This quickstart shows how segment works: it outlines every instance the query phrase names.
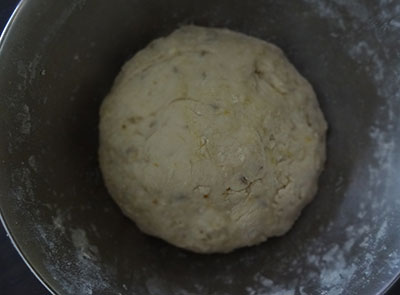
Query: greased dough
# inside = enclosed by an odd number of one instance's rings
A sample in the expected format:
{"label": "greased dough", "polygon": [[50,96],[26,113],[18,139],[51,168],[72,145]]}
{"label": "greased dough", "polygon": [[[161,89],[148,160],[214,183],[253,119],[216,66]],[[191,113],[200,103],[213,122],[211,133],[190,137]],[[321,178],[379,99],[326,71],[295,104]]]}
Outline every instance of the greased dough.
{"label": "greased dough", "polygon": [[305,205],[312,199],[317,189],[317,180],[325,160],[325,133],[327,126],[311,86],[288,61],[280,49],[261,40],[228,30],[186,26],[177,30],[167,37],[156,40],[126,63],[101,107],[99,159],[104,178],[110,193],[126,215],[136,222],[139,228],[146,233],[159,237],[177,246],[197,252],[228,252],[238,247],[254,245],[264,241],[269,237],[282,235],[289,230]]}

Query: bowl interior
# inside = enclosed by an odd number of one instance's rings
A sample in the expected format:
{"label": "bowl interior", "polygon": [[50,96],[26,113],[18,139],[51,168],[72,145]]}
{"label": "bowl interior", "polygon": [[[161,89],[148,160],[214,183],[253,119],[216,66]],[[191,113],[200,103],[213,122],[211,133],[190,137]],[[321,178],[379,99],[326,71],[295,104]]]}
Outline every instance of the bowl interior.
{"label": "bowl interior", "polygon": [[[49,288],[58,294],[207,294],[211,295],[236,294],[377,294],[387,288],[400,272],[400,207],[399,190],[400,144],[399,127],[400,93],[398,89],[400,78],[400,18],[400,4],[390,1],[364,1],[322,0],[277,1],[271,0],[238,1],[128,0],[66,1],[37,0],[22,2],[3,38],[0,50],[0,136],[4,139],[0,153],[0,206],[4,221],[22,254]],[[122,214],[106,192],[97,163],[99,106],[124,61],[155,38],[169,33],[180,25],[191,23],[207,26],[226,27],[276,43],[314,87],[329,124],[328,157],[317,197],[305,210],[293,229],[284,237],[271,239],[259,246],[239,250],[227,255],[198,255],[181,250],[143,234]]]}

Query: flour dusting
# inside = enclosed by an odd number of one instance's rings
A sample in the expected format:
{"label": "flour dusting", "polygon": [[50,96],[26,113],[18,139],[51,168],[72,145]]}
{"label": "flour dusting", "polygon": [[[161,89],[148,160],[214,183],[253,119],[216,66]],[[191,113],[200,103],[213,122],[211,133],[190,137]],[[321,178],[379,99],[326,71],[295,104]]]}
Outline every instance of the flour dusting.
{"label": "flour dusting", "polygon": [[[109,290],[111,288],[109,281],[110,273],[101,262],[100,254],[97,246],[93,245],[90,241],[85,230],[78,228],[71,228],[64,224],[62,215],[58,215],[53,219],[54,227],[64,235],[69,233],[75,253],[75,258],[68,262],[67,265],[49,263],[47,266],[52,272],[53,277],[58,280],[67,294],[95,294],[102,293],[102,290]],[[55,238],[55,236],[50,236],[47,234],[44,238],[49,242]],[[53,246],[54,251],[57,252],[57,247]],[[48,258],[52,257],[51,253]],[[41,230],[40,226],[37,230]]]}
{"label": "flour dusting", "polygon": [[83,260],[84,262],[84,259],[93,260],[97,260],[98,252],[98,250],[96,246],[90,244],[87,238],[86,233],[83,229],[71,229],[71,236],[73,244],[75,247],[79,256],[79,260]]}
{"label": "flour dusting", "polygon": [[288,288],[280,286],[276,284],[270,279],[260,274],[256,274],[254,277],[254,283],[253,285],[246,288],[247,294],[250,295],[295,295],[295,289],[293,288]]}
{"label": "flour dusting", "polygon": [[63,224],[64,221],[59,209],[57,210],[57,214],[54,218],[53,216],[53,224],[55,229],[61,231],[62,234],[65,234],[66,230]]}
{"label": "flour dusting", "polygon": [[28,161],[28,163],[31,168],[34,172],[38,172],[38,170],[36,158],[34,155],[30,155],[32,156],[29,156]]}
{"label": "flour dusting", "polygon": [[30,109],[28,105],[24,104],[20,113],[17,114],[17,121],[19,121],[20,125],[20,130],[21,134],[25,135],[29,135],[31,131],[31,120]]}

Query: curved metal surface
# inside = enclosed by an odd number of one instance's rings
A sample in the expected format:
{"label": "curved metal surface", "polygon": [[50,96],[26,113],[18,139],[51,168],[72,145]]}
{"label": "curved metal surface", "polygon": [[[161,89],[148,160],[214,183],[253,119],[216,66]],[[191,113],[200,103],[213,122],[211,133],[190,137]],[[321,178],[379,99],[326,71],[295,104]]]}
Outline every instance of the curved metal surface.
{"label": "curved metal surface", "polygon": [[[269,0],[241,1],[158,1],[122,0],[74,1],[26,0],[18,9],[3,36],[0,48],[0,135],[3,139],[0,151],[0,208],[5,223],[23,257],[50,289],[59,294],[293,294],[380,294],[389,286],[400,272],[400,236],[399,127],[400,93],[398,89],[400,58],[400,4],[388,1],[332,1],[300,0],[293,3]],[[177,249],[158,240],[141,234],[133,224],[123,216],[106,193],[97,164],[97,129],[99,105],[124,61],[154,38],[169,33],[181,23],[193,23],[201,25],[227,27],[271,41],[282,47],[292,61],[314,86],[330,126],[327,167],[321,178],[318,196],[307,208],[295,226],[285,237],[273,239],[259,246],[240,250],[227,255],[197,255]]]}
{"label": "curved metal surface", "polygon": [[[51,294],[55,294],[50,287],[40,275],[40,274],[36,272],[34,268],[26,258],[22,249],[20,249],[17,243],[4,218],[3,217],[2,210],[0,207],[0,221],[4,228],[8,237],[9,237],[11,242],[13,246],[17,251],[20,256],[29,269],[35,276],[46,288]],[[23,4],[26,1],[21,0],[16,6],[13,12],[4,28],[0,37],[0,53],[5,43],[5,37],[14,21],[22,8]]]}

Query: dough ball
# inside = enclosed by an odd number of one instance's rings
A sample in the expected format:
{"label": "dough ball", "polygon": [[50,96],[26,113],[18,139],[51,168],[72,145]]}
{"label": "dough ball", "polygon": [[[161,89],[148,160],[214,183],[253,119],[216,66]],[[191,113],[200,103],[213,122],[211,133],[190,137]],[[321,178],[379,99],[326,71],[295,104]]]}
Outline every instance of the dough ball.
{"label": "dough ball", "polygon": [[313,197],[317,189],[317,181],[325,160],[325,134],[327,126],[312,87],[295,69],[276,46],[255,38],[224,29],[184,26],[167,37],[155,40],[124,65],[111,91],[104,101],[101,108],[99,157],[104,179],[110,193],[126,215],[134,221],[143,232],[163,239],[179,247],[202,253],[227,252],[239,247],[254,245],[264,241],[269,237],[282,235],[290,229],[304,207]]}

